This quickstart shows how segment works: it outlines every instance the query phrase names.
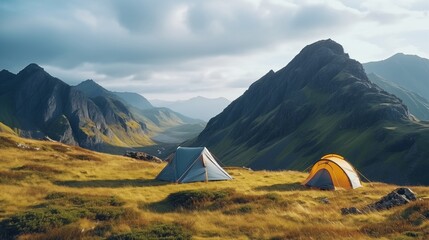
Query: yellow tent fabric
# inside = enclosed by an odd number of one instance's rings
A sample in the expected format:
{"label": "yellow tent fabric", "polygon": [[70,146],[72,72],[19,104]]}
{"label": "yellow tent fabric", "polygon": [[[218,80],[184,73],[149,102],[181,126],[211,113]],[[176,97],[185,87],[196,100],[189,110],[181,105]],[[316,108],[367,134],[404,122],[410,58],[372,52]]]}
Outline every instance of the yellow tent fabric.
{"label": "yellow tent fabric", "polygon": [[350,189],[354,189],[362,186],[361,182],[357,173],[355,169],[342,156],[335,154],[329,154],[324,156],[317,162],[313,166],[308,177],[302,184],[311,187],[327,190]]}

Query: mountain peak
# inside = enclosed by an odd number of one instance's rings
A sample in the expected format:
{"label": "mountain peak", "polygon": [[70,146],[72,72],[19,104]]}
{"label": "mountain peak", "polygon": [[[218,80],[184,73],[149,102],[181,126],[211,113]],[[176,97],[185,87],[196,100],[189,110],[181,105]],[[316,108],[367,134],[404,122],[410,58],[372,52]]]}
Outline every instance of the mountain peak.
{"label": "mountain peak", "polygon": [[26,68],[25,66],[24,70],[44,70],[44,69],[35,63],[30,63]]}
{"label": "mountain peak", "polygon": [[316,42],[306,46],[301,52],[312,51],[316,51],[319,49],[328,49],[332,51],[335,54],[341,55],[345,53],[344,52],[343,46],[331,39],[326,39],[324,40],[320,40]]}
{"label": "mountain peak", "polygon": [[77,85],[81,85],[94,86],[101,87],[101,85],[100,85],[93,80],[92,79],[88,79],[84,81],[83,81]]}
{"label": "mountain peak", "polygon": [[116,96],[112,93],[111,93],[103,87],[97,83],[93,80],[91,79],[89,79],[82,82],[75,86],[73,87],[76,89],[86,94],[87,96],[92,98],[100,96],[109,97]]}
{"label": "mountain peak", "polygon": [[38,65],[34,63],[31,63],[18,73],[20,75],[24,75],[33,74],[37,72],[42,71],[44,72],[44,69]]}

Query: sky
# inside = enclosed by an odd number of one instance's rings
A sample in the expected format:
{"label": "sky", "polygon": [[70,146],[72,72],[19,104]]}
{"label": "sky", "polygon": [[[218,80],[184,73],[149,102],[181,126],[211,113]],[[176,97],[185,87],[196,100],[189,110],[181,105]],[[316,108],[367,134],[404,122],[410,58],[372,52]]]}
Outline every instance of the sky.
{"label": "sky", "polygon": [[137,92],[149,99],[176,100],[200,96],[212,98],[223,97],[233,100],[241,95],[248,87],[271,69],[276,71],[285,66],[305,46],[319,40],[330,38],[341,44],[350,57],[362,62],[381,60],[400,52],[429,58],[429,0],[423,0],[221,0],[69,0],[65,1],[51,0],[0,0],[0,68],[16,73],[30,63],[37,63],[52,75],[72,85],[87,79],[92,79],[109,90]]}

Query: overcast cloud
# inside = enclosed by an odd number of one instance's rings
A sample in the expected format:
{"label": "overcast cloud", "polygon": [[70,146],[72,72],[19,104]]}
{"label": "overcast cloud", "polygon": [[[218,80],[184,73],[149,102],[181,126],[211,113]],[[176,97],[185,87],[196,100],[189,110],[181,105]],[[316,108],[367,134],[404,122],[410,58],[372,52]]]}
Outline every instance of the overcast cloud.
{"label": "overcast cloud", "polygon": [[349,0],[338,1],[306,0],[289,1],[285,0],[222,0],[169,0],[157,1],[127,0],[70,0],[66,1],[46,0],[0,0],[0,68],[16,72],[32,62],[39,64],[52,74],[70,84],[76,84],[86,79],[93,79],[110,90],[138,92],[150,99],[184,99],[199,95],[210,97],[226,97],[232,100],[245,91],[249,85],[271,69],[277,70],[286,65],[304,46],[321,39],[331,38],[343,45],[351,57],[363,62],[384,59],[398,52],[418,55],[429,58],[429,1],[425,0],[365,0],[361,1]]}

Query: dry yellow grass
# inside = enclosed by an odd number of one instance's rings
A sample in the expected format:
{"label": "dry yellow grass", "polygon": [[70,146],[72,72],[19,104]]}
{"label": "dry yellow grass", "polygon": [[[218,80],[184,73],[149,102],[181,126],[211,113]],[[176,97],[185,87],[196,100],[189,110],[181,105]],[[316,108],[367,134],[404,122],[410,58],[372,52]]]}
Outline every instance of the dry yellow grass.
{"label": "dry yellow grass", "polygon": [[[165,165],[134,160],[126,157],[97,153],[80,148],[56,143],[24,139],[5,133],[0,133],[0,220],[17,213],[26,211],[37,205],[46,202],[46,195],[53,192],[61,192],[90,195],[115,196],[124,201],[126,208],[132,209],[134,213],[125,219],[111,222],[111,233],[135,231],[152,223],[179,223],[191,231],[194,239],[423,239],[429,236],[425,228],[429,227],[427,219],[422,224],[391,231],[381,228],[398,224],[398,215],[406,206],[386,211],[361,215],[345,216],[341,215],[340,208],[353,206],[361,207],[377,200],[397,187],[381,183],[365,184],[363,188],[351,191],[320,191],[303,188],[299,183],[306,177],[306,173],[287,171],[249,171],[242,169],[226,169],[235,179],[228,181],[203,183],[171,184],[155,181],[154,178]],[[274,193],[281,200],[272,204],[261,204],[257,201],[241,205],[237,204],[216,209],[178,210],[162,211],[155,206],[166,199],[169,194],[185,190],[220,190],[230,187],[243,196],[261,196]],[[64,228],[52,230],[49,237],[72,235],[75,231],[94,228],[99,223],[85,218]],[[421,197],[429,197],[429,187],[411,187]],[[21,236],[22,239],[49,238],[41,233]],[[246,206],[246,212],[240,212],[240,206]],[[322,202],[321,198],[329,198],[328,204]],[[94,236],[83,236],[94,240]],[[369,227],[377,226],[375,230]]]}

